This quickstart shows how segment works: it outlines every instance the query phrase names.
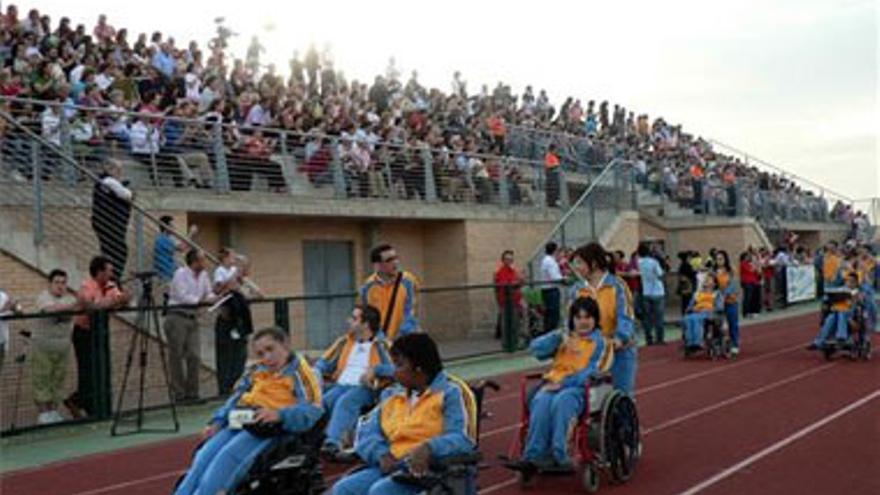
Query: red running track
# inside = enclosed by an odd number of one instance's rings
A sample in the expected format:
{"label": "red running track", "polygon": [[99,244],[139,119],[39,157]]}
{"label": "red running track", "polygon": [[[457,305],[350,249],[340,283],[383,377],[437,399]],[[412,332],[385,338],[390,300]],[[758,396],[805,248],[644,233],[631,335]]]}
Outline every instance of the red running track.
{"label": "red running track", "polygon": [[[624,486],[602,486],[603,493],[648,493],[657,495],[818,493],[880,494],[880,366],[876,360],[866,363],[840,359],[829,363],[802,348],[815,333],[815,314],[743,328],[743,353],[736,362],[711,362],[701,359],[683,361],[674,345],[641,350],[637,402],[643,426],[644,456],[634,479]],[[174,480],[186,467],[195,438],[187,438],[76,459],[29,470],[10,473],[0,478],[4,494],[115,495],[152,495],[169,493]],[[514,475],[500,466],[495,454],[505,453],[516,432],[519,412],[518,373],[497,377],[504,389],[486,400],[486,408],[494,415],[482,423],[481,447],[490,465],[480,473],[481,494],[555,493],[564,494],[584,493],[578,477],[543,478],[530,491],[519,488]],[[326,474],[332,482],[341,472],[331,465]]]}

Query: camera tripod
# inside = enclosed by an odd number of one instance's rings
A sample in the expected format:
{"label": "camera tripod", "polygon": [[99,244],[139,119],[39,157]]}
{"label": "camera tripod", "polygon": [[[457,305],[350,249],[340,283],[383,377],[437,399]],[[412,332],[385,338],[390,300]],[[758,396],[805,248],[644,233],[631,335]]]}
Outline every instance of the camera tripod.
{"label": "camera tripod", "polygon": [[[170,433],[179,431],[179,424],[174,397],[171,391],[165,350],[161,337],[158,309],[155,305],[152,279],[156,274],[149,272],[135,274],[135,278],[141,282],[141,292],[138,303],[135,323],[125,364],[125,369],[118,396],[111,432],[111,436],[117,436],[140,433]],[[159,357],[161,362],[162,382],[167,392],[173,424],[173,428],[167,429],[144,428],[145,410],[144,402],[145,398],[146,376],[150,343],[154,337],[159,350]],[[139,374],[136,409],[129,411],[122,411],[128,383],[134,364],[134,359],[136,351],[138,355],[138,370]],[[134,415],[134,429],[119,432],[120,423]]]}

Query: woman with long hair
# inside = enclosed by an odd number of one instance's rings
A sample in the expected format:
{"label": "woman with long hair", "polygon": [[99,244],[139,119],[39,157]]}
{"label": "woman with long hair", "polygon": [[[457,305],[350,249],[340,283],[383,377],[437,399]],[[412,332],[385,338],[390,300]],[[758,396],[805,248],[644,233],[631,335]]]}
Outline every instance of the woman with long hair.
{"label": "woman with long hair", "polygon": [[718,288],[721,292],[723,298],[725,315],[728,325],[728,329],[731,342],[731,355],[736,356],[739,352],[739,290],[738,285],[735,279],[735,274],[731,267],[728,253],[724,250],[718,250],[715,255],[715,272],[718,283]]}

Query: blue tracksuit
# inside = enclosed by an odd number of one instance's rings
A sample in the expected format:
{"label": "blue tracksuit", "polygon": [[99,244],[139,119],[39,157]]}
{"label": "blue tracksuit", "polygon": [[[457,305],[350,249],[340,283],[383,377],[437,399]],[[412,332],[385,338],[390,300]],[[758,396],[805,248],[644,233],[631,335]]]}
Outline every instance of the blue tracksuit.
{"label": "blue tracksuit", "polygon": [[600,309],[600,325],[606,338],[615,338],[620,341],[623,347],[615,351],[614,360],[611,371],[615,388],[630,395],[634,393],[635,381],[637,369],[637,350],[635,338],[632,297],[624,281],[619,277],[606,273],[598,287],[591,287],[585,280],[580,280],[574,284],[571,290],[571,301],[581,297],[589,297],[595,299]]}
{"label": "blue tracksuit", "polygon": [[469,423],[476,420],[466,409],[460,387],[441,372],[434,379],[428,388],[417,398],[410,396],[404,388],[398,385],[387,388],[383,393],[380,403],[358,428],[355,449],[367,465],[340,480],[332,488],[332,495],[413,495],[420,492],[418,488],[397,483],[381,472],[379,462],[382,457],[389,454],[402,461],[414,449],[425,443],[429,446],[432,458],[440,459],[473,452],[475,443]]}
{"label": "blue tracksuit", "polygon": [[[196,453],[192,466],[177,489],[174,495],[214,495],[220,492],[231,492],[244,477],[258,455],[276,442],[278,438],[260,438],[244,430],[233,430],[226,428],[228,415],[239,403],[244,395],[252,391],[255,374],[266,371],[265,366],[257,366],[239,380],[234,392],[224,405],[215,412],[211,422],[223,428],[201,446]],[[321,394],[317,378],[305,360],[294,355],[292,360],[279,374],[290,379],[291,391],[296,400],[293,405],[279,409],[283,428],[287,432],[309,431],[316,424],[323,414],[321,406]]]}
{"label": "blue tracksuit", "polygon": [[[525,461],[541,461],[552,457],[556,462],[565,463],[570,461],[568,449],[568,435],[572,426],[586,406],[585,388],[586,382],[596,371],[604,371],[613,356],[613,349],[610,343],[604,338],[600,329],[596,329],[586,337],[572,336],[568,337],[576,340],[563,347],[566,337],[562,331],[555,331],[533,340],[530,345],[530,352],[538,359],[555,357],[550,369],[544,376],[545,383],[558,383],[562,387],[556,391],[543,390],[543,385],[531,399],[529,405],[529,428],[522,456]],[[573,351],[571,345],[577,346]]]}
{"label": "blue tracksuit", "polygon": [[[347,433],[353,432],[362,410],[374,404],[378,392],[372,388],[364,385],[342,384],[334,383],[343,373],[358,340],[352,334],[346,334],[338,339],[315,364],[315,368],[319,375],[327,377],[332,381],[324,385],[323,404],[325,409],[331,415],[326,429],[326,442],[341,447],[343,438]],[[377,377],[389,379],[393,377],[394,368],[389,355],[384,336],[381,332],[373,338],[369,358],[371,367]]]}
{"label": "blue tracksuit", "polygon": [[718,291],[713,291],[711,294],[700,291],[694,294],[688,307],[688,311],[693,311],[686,314],[684,321],[685,331],[684,338],[686,346],[702,346],[703,342],[704,324],[705,320],[711,317],[713,313],[723,310],[723,299],[721,295]]}

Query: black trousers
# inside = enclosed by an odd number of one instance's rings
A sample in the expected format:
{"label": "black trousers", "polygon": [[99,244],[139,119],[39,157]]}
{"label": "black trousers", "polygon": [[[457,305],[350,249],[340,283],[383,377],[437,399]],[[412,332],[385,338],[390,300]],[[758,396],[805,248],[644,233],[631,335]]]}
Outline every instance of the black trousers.
{"label": "black trousers", "polygon": [[230,334],[230,329],[225,321],[221,322],[219,316],[215,328],[215,361],[217,372],[218,395],[223,396],[229,395],[232,391],[236,381],[241,377],[245,367],[247,356],[247,337],[243,336],[234,340]]}
{"label": "black trousers", "polygon": [[544,317],[544,326],[543,331],[546,333],[558,329],[560,317],[560,293],[558,288],[546,288],[542,290],[542,298],[545,312]]}
{"label": "black trousers", "polygon": [[93,372],[94,366],[93,351],[94,347],[92,331],[78,326],[74,326],[72,338],[77,368],[77,389],[68,399],[91,416],[94,411],[94,393],[95,377]]}

